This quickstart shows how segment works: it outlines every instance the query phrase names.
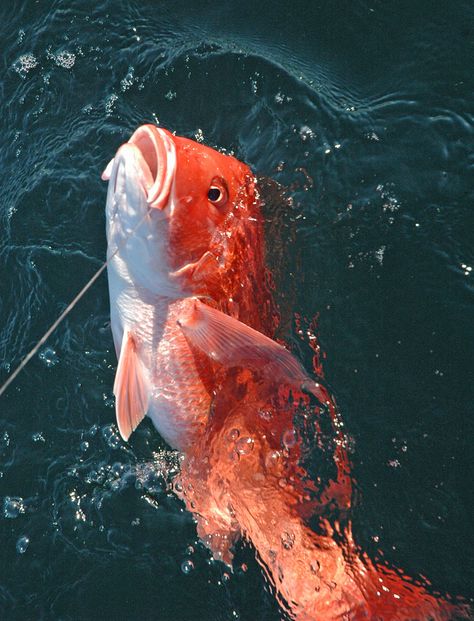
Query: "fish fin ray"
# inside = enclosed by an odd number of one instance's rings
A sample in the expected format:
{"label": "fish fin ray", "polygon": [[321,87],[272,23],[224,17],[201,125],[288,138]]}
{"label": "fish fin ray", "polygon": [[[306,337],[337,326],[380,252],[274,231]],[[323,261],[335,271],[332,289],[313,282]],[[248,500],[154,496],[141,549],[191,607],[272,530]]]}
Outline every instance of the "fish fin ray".
{"label": "fish fin ray", "polygon": [[108,163],[101,176],[101,178],[104,182],[109,180],[111,175],[114,162],[114,158],[112,158],[109,163]]}
{"label": "fish fin ray", "polygon": [[191,344],[201,350],[212,359],[226,366],[241,366],[253,369],[259,369],[274,379],[300,385],[312,382],[303,367],[287,349],[273,340],[236,319],[220,311],[205,304],[197,299],[193,299],[187,313],[177,321],[184,334]]}
{"label": "fish fin ray", "polygon": [[116,398],[116,413],[117,423],[121,437],[126,441],[145,416],[148,408],[148,381],[146,372],[138,356],[135,339],[130,332],[125,332],[123,339],[113,390]]}

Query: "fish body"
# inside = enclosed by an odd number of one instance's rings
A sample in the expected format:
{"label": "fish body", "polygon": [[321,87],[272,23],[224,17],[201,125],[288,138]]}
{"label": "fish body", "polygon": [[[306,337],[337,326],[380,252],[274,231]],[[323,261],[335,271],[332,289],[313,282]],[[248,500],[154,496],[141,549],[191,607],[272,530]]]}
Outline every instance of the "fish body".
{"label": "fish body", "polygon": [[[328,389],[309,376],[293,355],[281,344],[271,340],[279,319],[271,293],[272,283],[264,261],[265,250],[260,198],[255,178],[248,167],[232,157],[152,125],[141,126],[119,150],[102,176],[109,181],[107,208],[108,267],[112,332],[119,362],[114,386],[118,427],[125,440],[147,414],[166,442],[184,454],[177,492],[196,517],[198,533],[217,559],[231,565],[233,545],[240,536],[250,540],[280,603],[290,618],[306,621],[379,619],[385,621],[448,620],[467,611],[429,593],[423,586],[387,567],[376,567],[354,544],[350,520],[352,486],[342,424]],[[317,476],[309,476],[310,462],[316,458]]]}
{"label": "fish body", "polygon": [[[236,160],[184,138],[175,138],[168,131],[144,125],[119,150],[103,176],[110,179],[107,202],[107,237],[110,258],[108,272],[111,307],[111,323],[115,346],[120,361],[115,388],[119,429],[126,439],[147,412],[161,435],[173,447],[183,451],[206,425],[210,404],[214,372],[212,360],[191,350],[178,321],[196,296],[210,300],[231,315],[250,317],[259,299],[252,300],[242,293],[248,281],[254,281],[261,272],[261,255],[258,250],[261,222],[253,194],[253,176],[248,168]],[[242,269],[245,262],[246,279],[239,281],[228,269]],[[243,243],[253,243],[257,250],[238,251]],[[213,203],[208,198],[209,189],[217,195]],[[256,329],[262,329],[264,320],[256,322]],[[256,316],[265,318],[264,310]]]}

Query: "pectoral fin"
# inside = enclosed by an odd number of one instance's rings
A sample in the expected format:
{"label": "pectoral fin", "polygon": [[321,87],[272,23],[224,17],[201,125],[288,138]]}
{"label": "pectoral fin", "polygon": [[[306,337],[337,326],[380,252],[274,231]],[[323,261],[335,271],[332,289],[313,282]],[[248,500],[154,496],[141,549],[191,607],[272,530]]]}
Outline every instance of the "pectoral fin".
{"label": "pectoral fin", "polygon": [[266,336],[235,319],[195,299],[190,304],[189,312],[178,321],[183,332],[191,344],[205,353],[212,359],[227,366],[242,366],[254,369],[261,369],[265,374],[278,381],[285,381],[291,384],[296,384],[312,391],[312,387],[315,383],[310,380],[303,368],[293,355],[281,345]]}
{"label": "pectoral fin", "polygon": [[104,170],[101,176],[102,181],[107,181],[109,180],[111,175],[114,162],[114,157],[108,164]]}
{"label": "pectoral fin", "polygon": [[133,335],[129,332],[125,332],[123,338],[119,361],[113,389],[116,399],[116,413],[118,428],[123,439],[127,440],[145,416],[148,408],[148,396],[149,392],[147,374],[137,354],[137,348]]}

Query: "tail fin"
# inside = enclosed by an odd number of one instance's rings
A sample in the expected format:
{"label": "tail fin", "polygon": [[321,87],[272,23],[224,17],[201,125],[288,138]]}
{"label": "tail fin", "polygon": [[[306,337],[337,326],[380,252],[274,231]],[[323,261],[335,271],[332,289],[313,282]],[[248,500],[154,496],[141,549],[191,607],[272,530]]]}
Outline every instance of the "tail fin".
{"label": "tail fin", "polygon": [[346,533],[346,542],[342,546],[335,541],[334,532],[327,523],[325,535],[317,534],[303,525],[293,522],[282,535],[274,528],[267,530],[260,527],[258,533],[248,533],[257,549],[259,559],[270,581],[274,585],[280,605],[287,610],[289,617],[297,621],[370,621],[451,621],[470,618],[468,606],[458,605],[428,591],[425,586],[388,567],[374,565],[368,558],[357,555],[351,535]]}
{"label": "tail fin", "polygon": [[412,620],[423,621],[427,620],[444,621],[469,618],[469,610],[467,606],[457,605],[439,594],[428,591],[428,585],[412,579],[401,572],[387,566],[380,565],[376,566],[367,558],[359,559],[355,567],[362,565],[367,568],[367,572],[362,574],[356,570],[355,579],[358,583],[370,610],[370,619],[379,619],[385,621],[403,621]]}
{"label": "tail fin", "polygon": [[[259,561],[274,590],[280,605],[293,621],[450,621],[469,617],[469,610],[429,592],[427,587],[388,567],[374,565],[366,556],[360,554],[353,540],[349,515],[351,495],[349,467],[336,410],[329,398],[314,385],[317,399],[329,405],[329,433],[336,436],[339,452],[335,451],[336,470],[334,484],[319,491],[301,464],[302,444],[293,427],[297,398],[291,403],[281,386],[275,395],[265,393],[261,384],[251,382],[244,371],[236,371],[236,377],[228,377],[232,395],[238,395],[236,386],[245,386],[244,398],[227,399],[228,395],[222,388],[222,400],[214,403],[212,422],[205,437],[190,448],[181,469],[182,497],[196,517],[199,535],[206,541],[215,556],[230,564],[233,544],[241,534],[253,544]],[[314,529],[308,526],[309,517],[319,522]],[[322,474],[324,463],[322,458],[319,464]],[[333,452],[327,450],[328,458],[332,458]],[[322,511],[316,510],[319,501]]]}

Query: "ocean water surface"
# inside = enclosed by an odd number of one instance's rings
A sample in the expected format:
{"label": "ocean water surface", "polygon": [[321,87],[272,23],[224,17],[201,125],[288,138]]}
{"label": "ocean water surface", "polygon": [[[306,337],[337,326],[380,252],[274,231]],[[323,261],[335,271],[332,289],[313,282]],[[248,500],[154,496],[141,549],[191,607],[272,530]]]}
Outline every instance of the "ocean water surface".
{"label": "ocean water surface", "polygon": [[[312,351],[298,336],[295,317],[316,318],[325,374],[348,430],[356,489],[353,518],[357,540],[373,559],[382,559],[430,581],[434,590],[474,598],[473,476],[474,366],[474,5],[466,0],[453,3],[393,1],[283,2],[80,0],[13,0],[0,6],[1,78],[0,227],[0,379],[1,384],[105,259],[104,211],[106,188],[99,175],[120,144],[142,123],[152,122],[230,153],[287,187],[293,208],[269,226],[269,266],[275,275],[283,320],[280,334],[309,369]],[[233,573],[212,558],[196,537],[195,523],[171,490],[180,460],[146,421],[126,445],[116,430],[112,390],[116,361],[110,329],[107,281],[102,276],[0,400],[0,620],[275,621],[283,617],[248,545],[237,547]]]}

